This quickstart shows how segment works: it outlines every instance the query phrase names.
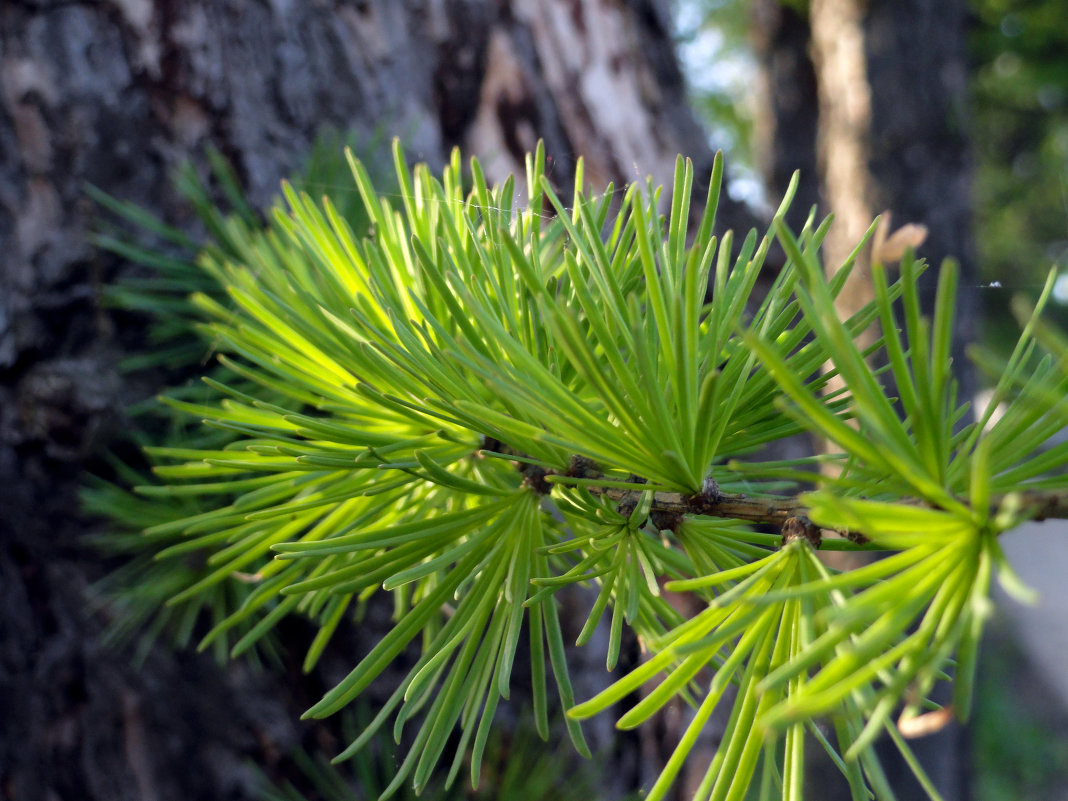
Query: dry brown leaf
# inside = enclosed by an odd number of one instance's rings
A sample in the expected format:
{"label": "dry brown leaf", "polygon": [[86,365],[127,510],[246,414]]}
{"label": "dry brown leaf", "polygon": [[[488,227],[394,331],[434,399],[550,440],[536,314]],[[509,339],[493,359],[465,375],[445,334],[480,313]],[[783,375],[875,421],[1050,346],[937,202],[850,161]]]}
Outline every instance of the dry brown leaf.
{"label": "dry brown leaf", "polygon": [[882,214],[873,239],[872,258],[873,263],[887,264],[899,261],[909,249],[915,250],[926,240],[928,232],[927,226],[916,223],[908,223],[902,226],[892,233],[889,233],[892,217],[891,212],[887,211]]}
{"label": "dry brown leaf", "polygon": [[951,704],[939,709],[919,715],[907,717],[903,714],[897,721],[897,726],[901,734],[908,739],[913,739],[936,733],[946,727],[953,720],[953,710]]}

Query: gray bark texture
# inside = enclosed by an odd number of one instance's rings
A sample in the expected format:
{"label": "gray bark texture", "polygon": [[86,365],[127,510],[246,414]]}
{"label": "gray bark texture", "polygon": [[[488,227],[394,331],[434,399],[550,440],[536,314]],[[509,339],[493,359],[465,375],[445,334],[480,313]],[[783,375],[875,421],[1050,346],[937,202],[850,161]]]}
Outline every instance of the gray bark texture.
{"label": "gray bark texture", "polygon": [[[86,244],[97,212],[82,194],[86,182],[150,210],[180,228],[194,225],[168,177],[187,158],[203,169],[202,148],[210,142],[232,161],[253,202],[264,207],[324,126],[363,135],[400,135],[412,157],[440,163],[454,144],[482,157],[493,180],[518,167],[538,136],[546,139],[553,179],[569,188],[577,155],[585,155],[590,183],[667,180],[676,152],[688,153],[707,176],[713,155],[688,108],[673,46],[667,0],[620,0],[595,3],[558,0],[189,0],[118,0],[87,2],[37,0],[0,3],[0,478],[0,796],[11,800],[247,798],[252,795],[251,761],[277,776],[285,772],[281,754],[314,736],[296,718],[349,663],[343,653],[317,676],[299,678],[299,650],[283,678],[236,663],[222,670],[206,658],[156,648],[140,670],[100,640],[110,612],[89,603],[91,585],[110,567],[83,542],[97,524],[80,513],[76,496],[83,468],[95,461],[123,426],[123,407],[159,388],[151,379],[133,383],[116,371],[119,358],[141,346],[145,323],[100,308],[100,285],[120,279],[125,267]],[[649,770],[617,751],[618,765],[605,769],[608,796],[647,778]],[[729,204],[720,210],[729,225],[749,227],[746,212]],[[286,636],[299,644],[308,634],[296,628]],[[588,656],[595,671],[604,653]]]}
{"label": "gray bark texture", "polygon": [[[978,274],[971,207],[972,160],[969,136],[966,19],[968,11],[965,0],[908,0],[904,2],[873,0],[867,7],[865,38],[872,101],[871,170],[878,209],[892,209],[896,226],[913,221],[927,226],[929,236],[918,252],[933,266],[921,279],[921,297],[929,314],[933,308],[939,268],[945,258],[957,259],[961,266],[961,278],[955,304],[954,364],[961,400],[974,398],[978,386],[964,348],[976,338],[979,322]],[[938,734],[913,743],[917,754],[947,801],[970,798],[967,768],[967,734],[954,724]],[[922,789],[910,783],[902,799],[924,799]],[[896,770],[906,775],[909,769],[898,762]]]}
{"label": "gray bark texture", "polygon": [[929,236],[918,252],[933,266],[921,279],[921,291],[927,311],[932,310],[939,265],[948,257],[961,264],[961,284],[957,295],[954,358],[962,398],[972,398],[978,388],[965,353],[965,345],[975,340],[979,323],[978,267],[973,230],[972,203],[973,158],[969,135],[967,29],[968,4],[962,0],[908,0],[904,2],[873,0],[866,5],[865,36],[872,101],[872,132],[870,142],[870,162],[877,210],[891,209],[896,226],[913,221],[927,226]]}
{"label": "gray bark texture", "polygon": [[[928,238],[918,252],[933,267],[920,281],[927,312],[932,309],[939,264],[947,257],[959,260],[963,276],[957,300],[955,360],[963,398],[974,394],[975,384],[965,361],[963,346],[975,338],[978,311],[977,272],[971,209],[972,157],[968,130],[966,26],[967,4],[961,0],[909,0],[903,3],[874,0],[861,4],[871,122],[867,137],[870,201],[875,214],[891,210],[895,227],[911,222],[927,225]],[[770,198],[780,197],[794,170],[801,170],[803,181],[789,221],[799,227],[812,204],[818,204],[821,214],[837,212],[830,204],[826,186],[818,179],[817,134],[819,120],[812,110],[819,105],[816,68],[813,62],[809,17],[798,4],[771,0],[753,0],[753,42],[760,66],[762,103],[758,129],[762,165]]]}
{"label": "gray bark texture", "polygon": [[[932,312],[939,267],[946,257],[960,261],[962,275],[956,301],[954,365],[962,400],[975,396],[976,382],[963,350],[975,337],[978,311],[977,272],[970,205],[972,170],[967,102],[966,4],[963,0],[851,1],[845,4],[859,10],[864,52],[864,86],[852,88],[867,95],[869,125],[857,134],[859,148],[867,152],[864,198],[875,215],[889,209],[893,215],[893,228],[910,222],[926,225],[929,235],[917,252],[932,266],[921,280],[921,300],[928,315]],[[805,115],[815,105],[849,104],[853,97],[820,97],[820,87],[837,85],[844,94],[843,84],[820,80],[819,47],[813,45],[813,15],[833,4],[812,0],[809,14],[801,13],[796,3],[754,0],[753,32],[765,89],[763,132],[765,173],[772,197],[783,191],[793,169],[802,169],[804,207],[818,199],[821,215],[850,213],[835,206],[835,192],[826,163],[840,155],[835,149],[819,154],[819,130],[825,121]],[[968,799],[966,734],[956,725],[911,744],[945,799]],[[901,799],[927,798],[890,745],[883,751]],[[823,798],[846,798],[849,794],[833,795],[839,779],[831,767],[824,776],[813,776],[813,791]],[[830,15],[831,24],[842,22],[843,14]],[[829,46],[845,47],[847,42],[832,41]],[[820,180],[803,180],[806,173]]]}
{"label": "gray bark texture", "polygon": [[801,229],[811,208],[820,204],[820,189],[816,165],[818,109],[817,79],[809,51],[810,34],[807,16],[794,5],[775,0],[752,0],[751,40],[759,66],[759,102],[756,129],[758,163],[763,173],[768,194],[772,202],[784,192],[795,171],[800,170],[801,180],[795,201],[785,219],[794,231]]}

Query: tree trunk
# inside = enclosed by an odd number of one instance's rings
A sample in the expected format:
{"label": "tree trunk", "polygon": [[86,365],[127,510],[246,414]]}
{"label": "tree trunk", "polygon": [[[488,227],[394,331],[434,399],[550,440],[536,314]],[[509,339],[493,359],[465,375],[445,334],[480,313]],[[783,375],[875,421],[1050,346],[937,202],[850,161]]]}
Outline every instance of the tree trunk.
{"label": "tree trunk", "polygon": [[[6,713],[0,740],[0,789],[6,799],[108,799],[248,798],[252,794],[248,760],[278,772],[280,755],[309,735],[296,720],[328,679],[289,681],[237,664],[221,669],[202,657],[155,649],[141,671],[100,641],[107,614],[88,603],[90,585],[108,568],[82,543],[94,524],[76,511],[81,469],[114,439],[125,404],[158,388],[121,377],[115,367],[124,352],[141,345],[144,323],[98,308],[100,283],[116,280],[124,268],[86,244],[94,212],[82,193],[87,181],[120,198],[140,204],[182,228],[193,224],[168,178],[175,165],[190,158],[203,168],[201,148],[211,142],[232,161],[254,204],[265,206],[324,126],[357,133],[369,142],[378,132],[397,133],[416,158],[440,163],[456,143],[484,159],[491,179],[518,168],[538,136],[546,139],[553,180],[567,190],[580,154],[590,183],[668,180],[676,152],[688,153],[706,176],[713,156],[687,105],[675,56],[667,1],[567,2],[563,0],[364,0],[300,3],[235,0],[123,0],[94,4],[43,1],[0,6],[0,437],[0,706]],[[605,793],[617,793],[648,771],[620,756]],[[743,229],[751,222],[744,209],[725,201],[720,219]],[[593,672],[604,654],[590,654]]]}
{"label": "tree trunk", "polygon": [[[871,215],[891,210],[896,226],[912,221],[928,227],[928,237],[918,252],[933,267],[920,281],[925,310],[931,313],[939,266],[947,256],[961,263],[962,280],[957,299],[955,363],[963,399],[972,396],[975,384],[962,347],[974,339],[979,302],[975,284],[977,273],[970,206],[972,169],[967,101],[966,3],[960,1],[910,0],[906,4],[873,0],[848,4],[863,13],[854,16],[864,51],[863,75],[853,66],[854,75],[868,83],[868,126],[852,132],[866,151],[867,178],[853,167],[867,187],[862,192],[853,181],[838,181],[844,186],[853,185],[859,202],[866,196]],[[811,17],[823,11],[828,24],[841,26],[848,15],[834,13],[827,2],[810,3],[808,17],[798,12],[798,4],[771,0],[753,0],[753,38],[759,64],[762,102],[758,130],[762,166],[771,199],[781,196],[795,168],[802,171],[801,189],[789,223],[798,229],[812,204],[819,202],[821,214],[843,215],[843,204],[832,201],[832,189],[824,174],[830,159],[857,162],[857,158],[837,149],[829,139],[829,120],[822,119],[826,104],[844,105],[850,99],[833,83],[842,76],[819,75],[814,64],[819,47],[813,40]],[[825,38],[824,49],[843,49],[845,43]],[[824,130],[823,156],[818,156],[817,127]],[[816,87],[821,81],[825,87],[822,99]],[[804,180],[819,174],[819,181]]]}
{"label": "tree trunk", "polygon": [[[961,262],[960,282],[954,304],[955,322],[953,351],[954,373],[959,383],[958,399],[962,402],[974,398],[978,384],[964,348],[976,339],[979,309],[978,278],[971,208],[972,165],[967,98],[968,81],[966,25],[969,5],[963,0],[870,0],[864,22],[872,119],[869,161],[877,209],[892,209],[897,224],[912,222],[925,224],[929,234],[918,252],[931,266],[920,282],[921,302],[928,316],[933,312],[935,291],[942,262],[949,257]],[[965,731],[954,723],[937,734],[911,742],[918,756],[947,801],[969,797]],[[898,796],[904,801],[927,798],[919,786],[910,782]],[[899,761],[895,771],[906,777],[911,771]],[[888,759],[892,758],[893,747],[885,749]]]}
{"label": "tree trunk", "polygon": [[[843,264],[870,225],[875,213],[872,207],[873,179],[868,166],[871,129],[871,90],[868,83],[861,4],[855,0],[813,0],[810,9],[813,60],[818,83],[818,161],[821,184],[827,208],[836,216],[823,245],[826,270],[831,274]],[[860,256],[835,304],[842,319],[850,318],[874,299],[868,256],[866,252]],[[864,349],[873,344],[879,335],[873,326],[858,336],[858,346]],[[844,384],[838,379],[832,381],[829,390],[839,389]]]}
{"label": "tree trunk", "polygon": [[955,302],[956,319],[953,355],[960,399],[972,399],[978,386],[964,347],[976,339],[979,309],[978,276],[972,214],[972,152],[969,134],[967,32],[968,4],[963,0],[869,0],[864,21],[872,120],[869,165],[874,181],[875,208],[892,210],[897,225],[912,221],[926,226],[929,234],[918,252],[932,267],[920,280],[921,299],[928,314],[932,312],[940,265],[948,257],[960,262],[961,280]]}
{"label": "tree trunk", "polygon": [[751,38],[759,67],[759,100],[755,134],[757,141],[757,162],[762,171],[769,200],[773,203],[782,196],[795,171],[800,171],[798,194],[785,220],[794,232],[801,229],[811,208],[820,204],[820,186],[817,159],[818,94],[817,79],[810,52],[810,31],[808,17],[793,4],[784,3],[780,0],[752,0]]}
{"label": "tree trunk", "polygon": [[[754,33],[765,86],[766,148],[772,155],[768,177],[773,197],[784,189],[790,173],[780,165],[792,157],[794,166],[819,173],[820,214],[834,213],[836,222],[827,242],[828,264],[838,264],[877,213],[890,209],[896,225],[913,222],[927,226],[929,236],[917,252],[932,266],[921,282],[921,300],[927,314],[931,314],[939,267],[944,259],[952,256],[961,262],[961,281],[956,300],[954,363],[962,400],[974,396],[975,378],[964,357],[964,346],[974,338],[977,309],[976,269],[970,210],[971,166],[966,105],[965,3],[961,0],[910,0],[904,4],[881,0],[811,0],[807,19],[795,10],[797,4],[755,0]],[[953,725],[942,733],[911,743],[946,799],[967,798],[961,729]],[[892,764],[892,783],[902,799],[926,798],[903,763]],[[862,282],[848,289],[840,307],[845,314],[864,304],[872,291]],[[832,798],[830,786],[838,782],[833,769],[817,779],[821,797]],[[804,124],[804,111],[819,107],[815,123]],[[896,759],[892,746],[883,753],[891,763]]]}

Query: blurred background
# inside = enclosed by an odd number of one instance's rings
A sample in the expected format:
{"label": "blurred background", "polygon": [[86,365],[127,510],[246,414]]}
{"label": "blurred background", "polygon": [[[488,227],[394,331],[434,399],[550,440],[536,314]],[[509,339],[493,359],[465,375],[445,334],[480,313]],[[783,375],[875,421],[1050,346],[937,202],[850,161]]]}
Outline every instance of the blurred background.
{"label": "blurred background", "polygon": [[[921,253],[935,267],[950,255],[962,263],[955,362],[964,395],[976,395],[987,380],[964,356],[970,344],[1007,352],[1018,330],[1010,308],[1015,295],[1036,298],[1051,268],[1059,271],[1051,316],[1068,323],[1068,3],[1063,0],[349,0],[3,0],[0,8],[0,625],[0,799],[366,798],[390,766],[388,748],[348,773],[356,790],[335,783],[317,755],[336,752],[341,733],[297,724],[299,714],[349,665],[343,650],[315,676],[299,676],[299,657],[272,671],[157,645],[138,656],[106,639],[114,613],[91,602],[93,586],[114,566],[84,544],[96,524],[77,505],[84,471],[120,440],[127,408],[175,378],[161,367],[131,375],[118,365],[145,345],[145,320],[101,305],[101,290],[132,274],[125,260],[91,246],[91,233],[110,223],[84,192],[89,183],[199,238],[205,234],[172,177],[186,162],[216,192],[207,154],[214,147],[231,166],[253,209],[268,209],[284,176],[297,176],[311,193],[356,198],[335,156],[346,142],[388,175],[388,140],[399,135],[412,158],[442,164],[453,146],[480,157],[491,181],[522,170],[523,154],[545,139],[552,181],[568,188],[581,155],[589,184],[668,181],[676,153],[688,154],[706,176],[717,148],[725,151],[730,182],[719,226],[743,230],[763,224],[795,169],[803,178],[790,222],[799,227],[813,204],[837,218],[827,245],[829,262],[849,249],[877,213],[929,227]],[[984,651],[975,719],[967,731],[953,728],[918,743],[923,759],[947,799],[1068,799],[1068,531],[1049,524],[1008,538],[1010,554],[1043,600],[1032,610],[1003,598]],[[479,792],[483,798],[619,798],[648,785],[680,732],[681,717],[626,738],[613,738],[610,720],[597,722],[598,762],[585,769],[518,734],[501,734],[497,782]],[[582,654],[590,688],[602,680],[600,654]],[[532,784],[530,776],[560,774],[571,786]],[[843,311],[865,299],[862,281],[848,292]],[[902,778],[902,798],[922,797]],[[840,798],[828,784],[811,797]],[[366,651],[366,632],[347,646]],[[307,632],[292,630],[296,652]]]}

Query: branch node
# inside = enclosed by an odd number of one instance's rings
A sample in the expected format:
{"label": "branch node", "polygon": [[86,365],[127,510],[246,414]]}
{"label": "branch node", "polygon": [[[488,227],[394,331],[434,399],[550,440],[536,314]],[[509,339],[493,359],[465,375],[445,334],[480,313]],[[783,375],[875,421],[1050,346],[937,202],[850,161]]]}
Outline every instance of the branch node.
{"label": "branch node", "polygon": [[839,533],[851,542],[857,545],[863,545],[869,543],[870,539],[862,533],[858,531],[848,530],[840,530]]}
{"label": "branch node", "polygon": [[569,468],[567,474],[569,477],[580,478],[596,478],[600,477],[600,471],[598,465],[592,460],[587,457],[576,455],[572,455],[570,459]]}
{"label": "branch node", "polygon": [[715,515],[715,507],[723,500],[723,496],[719,489],[717,482],[710,476],[704,479],[700,493],[685,498],[691,512],[700,515]]}
{"label": "branch node", "polygon": [[524,476],[523,484],[531,488],[540,495],[549,495],[552,491],[552,484],[547,481],[546,477],[551,472],[536,465],[524,464],[520,471]]}
{"label": "branch node", "polygon": [[722,498],[717,482],[710,476],[708,476],[703,480],[701,493],[702,497],[709,499],[713,503],[718,503]]}
{"label": "branch node", "polygon": [[683,521],[683,515],[678,512],[654,509],[649,516],[649,522],[659,531],[669,530],[674,534]]}
{"label": "branch node", "polygon": [[788,518],[782,525],[782,548],[793,541],[804,539],[814,548],[819,548],[822,542],[821,529],[804,517],[793,516]]}
{"label": "branch node", "polygon": [[521,454],[515,449],[498,439],[486,434],[483,438],[480,450],[490,451],[495,453],[499,453],[512,456],[517,456]]}

